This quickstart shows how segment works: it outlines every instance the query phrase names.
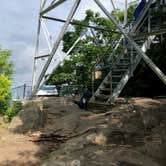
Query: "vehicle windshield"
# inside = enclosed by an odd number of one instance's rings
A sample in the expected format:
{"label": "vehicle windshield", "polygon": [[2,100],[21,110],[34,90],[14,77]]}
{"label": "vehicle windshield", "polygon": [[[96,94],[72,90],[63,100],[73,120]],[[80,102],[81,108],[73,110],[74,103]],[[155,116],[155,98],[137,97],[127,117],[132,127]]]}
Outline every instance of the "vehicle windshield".
{"label": "vehicle windshield", "polygon": [[56,86],[44,86],[39,89],[41,90],[55,90]]}

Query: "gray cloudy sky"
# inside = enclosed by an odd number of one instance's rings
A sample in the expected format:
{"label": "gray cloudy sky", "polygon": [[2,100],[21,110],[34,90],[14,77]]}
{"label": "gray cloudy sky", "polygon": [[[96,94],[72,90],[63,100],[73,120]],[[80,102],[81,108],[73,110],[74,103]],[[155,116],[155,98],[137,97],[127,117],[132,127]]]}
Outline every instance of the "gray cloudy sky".
{"label": "gray cloudy sky", "polygon": [[[36,34],[37,28],[37,21],[39,5],[39,0],[12,0],[10,1],[5,1],[1,2],[0,11],[0,19],[1,23],[0,30],[0,46],[1,44],[3,49],[8,49],[12,50],[12,60],[14,61],[15,67],[15,73],[13,77],[13,87],[21,85],[25,83],[27,84],[31,84],[32,73],[33,63],[33,59],[35,47]],[[93,10],[97,11],[97,6],[94,6],[94,4],[90,4],[90,0],[83,0],[82,2],[82,6],[78,13],[79,17],[80,16],[84,13],[83,9],[88,8],[95,9]],[[110,5],[110,0],[104,0],[102,1],[108,8],[108,2]],[[65,11],[65,7],[58,15],[57,13],[57,17],[62,14],[63,13],[60,13]],[[66,5],[66,10],[67,12],[68,8]]]}
{"label": "gray cloudy sky", "polygon": [[0,19],[1,23],[0,30],[0,43],[2,46],[2,48],[8,49],[12,50],[12,60],[14,61],[15,67],[14,81],[13,86],[17,86],[26,83],[30,84],[33,63],[34,47],[36,31],[37,21],[37,13],[39,6],[39,1],[37,0],[13,0],[9,1],[5,1],[1,2],[0,11]]}

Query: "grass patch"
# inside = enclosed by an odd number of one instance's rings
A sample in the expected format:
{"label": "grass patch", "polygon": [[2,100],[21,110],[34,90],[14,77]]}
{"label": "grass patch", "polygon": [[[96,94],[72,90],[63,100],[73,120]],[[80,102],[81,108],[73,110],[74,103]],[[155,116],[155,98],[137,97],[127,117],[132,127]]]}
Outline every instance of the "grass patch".
{"label": "grass patch", "polygon": [[0,121],[0,126],[4,128],[8,128],[9,124],[10,123],[4,123],[1,119]]}

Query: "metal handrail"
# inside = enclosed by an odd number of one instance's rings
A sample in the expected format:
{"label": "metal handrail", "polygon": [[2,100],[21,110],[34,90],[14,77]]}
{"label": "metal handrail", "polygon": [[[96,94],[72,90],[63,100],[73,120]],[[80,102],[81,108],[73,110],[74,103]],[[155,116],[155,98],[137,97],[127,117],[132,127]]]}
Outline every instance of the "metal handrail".
{"label": "metal handrail", "polygon": [[[121,43],[124,38],[124,37],[122,34],[120,38],[114,47],[111,54],[107,60],[107,63],[109,63],[113,55],[115,55],[115,51],[119,48],[120,44],[120,41]],[[130,20],[130,21],[125,24],[123,28],[126,28],[124,29],[129,28],[129,33],[132,29],[133,28],[133,24],[135,24],[135,22],[134,22]],[[103,60],[106,55],[107,51],[108,51],[109,51],[109,49],[112,47],[109,47],[108,50],[107,50],[106,51],[103,56],[98,60],[100,61],[98,61],[93,65],[92,69],[96,69],[94,68]]]}
{"label": "metal handrail", "polygon": [[[112,56],[113,54],[114,56],[115,51],[119,48],[120,42],[123,40],[124,36],[122,35],[121,34],[120,38],[116,44],[113,48],[113,50],[107,61],[108,62],[110,62],[110,60]],[[107,53],[110,49],[111,48],[113,47],[109,47],[105,52],[101,58],[92,66],[91,71],[104,59],[107,54]],[[132,25],[131,27],[132,21],[130,21],[126,24],[125,24],[123,28],[125,28],[129,27],[131,31]]]}
{"label": "metal handrail", "polygon": [[[112,64],[111,62],[111,64],[104,67],[105,69],[108,68],[109,68],[109,72],[110,71],[106,76],[106,78],[109,74],[110,76],[110,73],[115,66],[123,55],[124,55],[122,52],[120,55],[119,53],[119,57],[118,55],[113,62]],[[96,79],[92,78],[92,95],[94,98],[94,94],[95,95],[97,91],[95,93],[94,90],[94,80]],[[102,69],[103,69],[103,68],[102,67]],[[93,71],[93,73],[94,73],[94,72]],[[93,75],[94,77],[94,74]]]}

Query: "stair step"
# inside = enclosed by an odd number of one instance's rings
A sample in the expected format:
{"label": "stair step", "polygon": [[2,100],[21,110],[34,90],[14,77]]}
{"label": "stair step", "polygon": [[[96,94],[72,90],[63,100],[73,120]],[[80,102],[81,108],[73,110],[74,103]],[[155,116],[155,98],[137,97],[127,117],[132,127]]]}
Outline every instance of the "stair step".
{"label": "stair step", "polygon": [[104,91],[110,91],[110,88],[102,88],[99,90]]}
{"label": "stair step", "polygon": [[105,88],[110,88],[111,84],[110,82],[106,81],[104,82],[103,83]]}
{"label": "stair step", "polygon": [[123,73],[126,72],[126,69],[122,68],[124,69],[120,68],[122,69],[118,68],[114,68],[112,71],[112,74],[118,75]]}
{"label": "stair step", "polygon": [[104,95],[110,95],[111,93],[111,89],[109,88],[101,88],[100,91],[101,94]]}
{"label": "stair step", "polygon": [[121,71],[126,71],[126,69],[123,69],[113,68],[113,71],[118,71],[116,72]]}
{"label": "stair step", "polygon": [[117,86],[119,82],[112,82],[112,87],[113,89]]}
{"label": "stair step", "polygon": [[116,65],[118,66],[127,66],[131,64],[127,63],[123,63],[121,62]]}
{"label": "stair step", "polygon": [[100,94],[95,96],[95,101],[104,102],[105,102],[109,99],[110,95],[106,95]]}
{"label": "stair step", "polygon": [[112,78],[120,78],[124,75],[112,75]]}
{"label": "stair step", "polygon": [[119,63],[129,63],[130,62],[130,58],[131,57],[127,58],[120,59]]}
{"label": "stair step", "polygon": [[130,64],[128,63],[120,63],[120,62],[115,65],[117,66],[123,66],[121,67],[125,66],[128,66]]}
{"label": "stair step", "polygon": [[[110,89],[111,82],[104,82],[104,84],[106,87],[102,89]],[[112,84],[112,86],[117,85],[119,81],[113,81]],[[108,86],[109,86],[109,87],[108,88]]]}
{"label": "stair step", "polygon": [[113,80],[112,85],[117,85],[118,83],[119,82],[114,82]]}
{"label": "stair step", "polygon": [[95,98],[104,99],[108,99],[110,95],[106,95],[100,94],[94,97],[97,97]]}
{"label": "stair step", "polygon": [[112,78],[113,82],[115,80],[117,80],[121,79],[123,75],[113,75]]}
{"label": "stair step", "polygon": [[117,66],[116,67],[116,68],[122,70],[120,69],[124,69],[126,71],[128,68],[128,66],[124,66],[121,65]]}
{"label": "stair step", "polygon": [[105,85],[110,85],[110,80],[107,80],[105,81],[104,82]]}

